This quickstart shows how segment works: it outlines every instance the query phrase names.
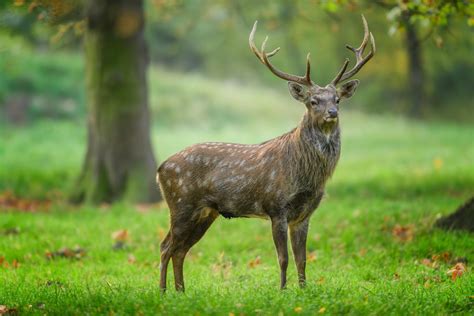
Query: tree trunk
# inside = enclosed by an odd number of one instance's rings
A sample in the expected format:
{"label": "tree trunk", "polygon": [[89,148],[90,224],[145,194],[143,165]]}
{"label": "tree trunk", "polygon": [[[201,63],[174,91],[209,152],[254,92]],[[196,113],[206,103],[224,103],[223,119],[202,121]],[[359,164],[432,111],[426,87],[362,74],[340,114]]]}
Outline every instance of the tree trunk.
{"label": "tree trunk", "polygon": [[86,82],[88,109],[88,145],[82,172],[72,197],[73,202],[109,203],[119,199],[135,202],[150,202],[159,200],[159,191],[155,182],[156,163],[151,146],[146,71],[148,63],[147,49],[143,34],[144,22],[143,0],[89,0],[86,10],[86,19],[87,25],[85,37]]}
{"label": "tree trunk", "polygon": [[454,229],[466,230],[474,233],[474,196],[473,196],[456,210],[455,212],[447,216],[440,219],[436,222],[436,226],[445,229],[449,230]]}
{"label": "tree trunk", "polygon": [[403,19],[406,31],[406,36],[405,38],[408,57],[408,75],[409,77],[407,90],[408,90],[410,101],[410,114],[418,118],[422,116],[424,111],[424,70],[422,60],[422,53],[420,40],[417,33],[416,26],[410,23],[408,14],[403,15]]}

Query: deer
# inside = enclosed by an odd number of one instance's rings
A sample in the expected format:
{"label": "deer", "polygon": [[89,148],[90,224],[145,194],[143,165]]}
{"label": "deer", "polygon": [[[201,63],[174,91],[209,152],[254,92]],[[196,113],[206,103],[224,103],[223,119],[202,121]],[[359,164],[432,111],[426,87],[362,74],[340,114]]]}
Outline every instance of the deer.
{"label": "deer", "polygon": [[[270,220],[273,240],[277,255],[280,271],[280,288],[285,290],[287,281],[288,253],[288,231],[296,265],[299,286],[304,287],[306,283],[306,246],[310,217],[318,207],[323,197],[326,183],[333,173],[340,156],[341,148],[339,120],[339,102],[353,95],[359,83],[357,79],[349,80],[376,54],[375,41],[363,14],[364,36],[359,48],[345,46],[356,55],[355,65],[348,71],[349,58],[345,60],[338,73],[329,84],[321,87],[310,79],[310,54],[306,59],[306,71],[304,76],[293,75],[278,69],[268,60],[278,52],[279,48],[267,53],[265,49],[268,36],[264,40],[260,50],[253,44],[258,22],[255,22],[249,36],[249,46],[259,61],[277,77],[287,81],[290,94],[293,98],[305,105],[306,110],[297,127],[280,136],[258,144],[243,144],[216,142],[195,144],[171,156],[160,165],[157,171],[157,182],[170,211],[170,229],[160,245],[161,256],[160,271],[160,290],[166,291],[167,268],[171,259],[173,265],[175,288],[179,292],[185,289],[183,271],[184,259],[190,248],[200,240],[219,215],[225,218],[254,217]],[[370,52],[364,56],[364,51],[370,40]]]}

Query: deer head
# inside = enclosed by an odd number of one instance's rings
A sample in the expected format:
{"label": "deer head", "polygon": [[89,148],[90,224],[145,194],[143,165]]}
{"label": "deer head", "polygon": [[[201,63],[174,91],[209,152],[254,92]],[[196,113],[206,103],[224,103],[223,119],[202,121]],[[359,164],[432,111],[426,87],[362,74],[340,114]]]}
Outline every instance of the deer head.
{"label": "deer head", "polygon": [[[339,102],[345,98],[350,98],[354,93],[359,83],[358,79],[346,81],[352,77],[372,58],[375,53],[375,43],[373,35],[369,31],[367,21],[362,14],[362,19],[364,27],[364,37],[361,45],[357,48],[347,45],[345,46],[354,53],[356,57],[356,63],[352,69],[346,70],[350,60],[346,59],[342,67],[336,76],[330,83],[325,86],[320,86],[313,82],[310,77],[310,55],[308,52],[306,63],[306,71],[304,76],[299,76],[286,73],[277,69],[270,63],[269,58],[273,56],[279,51],[279,47],[268,53],[265,52],[266,43],[268,39],[268,35],[263,42],[260,51],[257,48],[254,43],[254,37],[257,26],[257,20],[255,23],[249,37],[249,43],[250,47],[262,64],[263,64],[275,75],[280,78],[288,81],[289,91],[293,98],[305,104],[308,115],[313,123],[322,129],[326,130],[336,125],[338,121]],[[371,49],[367,56],[363,57],[364,51],[370,39]]]}

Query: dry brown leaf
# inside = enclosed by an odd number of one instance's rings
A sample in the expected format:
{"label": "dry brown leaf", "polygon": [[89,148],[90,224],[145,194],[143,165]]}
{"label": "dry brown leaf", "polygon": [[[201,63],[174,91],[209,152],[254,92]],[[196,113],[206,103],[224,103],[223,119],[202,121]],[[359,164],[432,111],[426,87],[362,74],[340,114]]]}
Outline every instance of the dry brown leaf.
{"label": "dry brown leaf", "polygon": [[308,252],[307,258],[307,262],[311,262],[316,261],[316,253],[317,252],[313,251],[309,253]]}
{"label": "dry brown leaf", "polygon": [[132,264],[136,263],[136,258],[133,254],[129,254],[127,259],[128,263]]}
{"label": "dry brown leaf", "polygon": [[116,231],[111,234],[112,239],[116,241],[124,242],[128,240],[129,238],[129,233],[127,229],[123,229]]}
{"label": "dry brown leaf", "polygon": [[412,240],[413,239],[414,231],[414,227],[415,226],[411,225],[404,226],[397,224],[392,228],[392,236],[397,240],[401,242],[407,242]]}
{"label": "dry brown leaf", "polygon": [[64,258],[75,259],[82,259],[86,254],[86,250],[82,248],[78,247],[73,248],[73,249],[65,247],[53,252],[49,251],[46,251],[45,256],[48,259],[54,259],[58,257]]}
{"label": "dry brown leaf", "polygon": [[8,306],[4,305],[0,305],[0,315],[16,315],[18,314],[18,310],[15,308],[9,308]]}
{"label": "dry brown leaf", "polygon": [[466,272],[467,268],[465,264],[461,262],[457,262],[459,263],[456,263],[454,267],[453,267],[449,270],[447,272],[448,275],[451,275],[451,278],[453,281],[460,277]]}
{"label": "dry brown leaf", "polygon": [[449,261],[451,258],[451,254],[448,252],[444,252],[440,254],[436,254],[432,255],[432,260],[438,262],[449,262]]}
{"label": "dry brown leaf", "polygon": [[430,259],[426,258],[425,258],[423,259],[422,259],[420,263],[425,266],[429,267],[433,267],[433,263]]}
{"label": "dry brown leaf", "polygon": [[0,193],[0,211],[5,210],[11,211],[12,210],[26,212],[47,211],[51,205],[51,201],[47,200],[41,201],[43,200],[35,200],[25,199],[17,197],[10,191]]}
{"label": "dry brown leaf", "polygon": [[255,268],[259,265],[261,264],[261,260],[260,256],[257,256],[257,257],[249,262],[248,266],[251,268]]}
{"label": "dry brown leaf", "polygon": [[19,268],[20,264],[19,264],[18,260],[14,259],[11,264],[14,269]]}
{"label": "dry brown leaf", "polygon": [[316,283],[319,285],[326,283],[325,282],[325,278],[324,277],[320,277],[317,281]]}

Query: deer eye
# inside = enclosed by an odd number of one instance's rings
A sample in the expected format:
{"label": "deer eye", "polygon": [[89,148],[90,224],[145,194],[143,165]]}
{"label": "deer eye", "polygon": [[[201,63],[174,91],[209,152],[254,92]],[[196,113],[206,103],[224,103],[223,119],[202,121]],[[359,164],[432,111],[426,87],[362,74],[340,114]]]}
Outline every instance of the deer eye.
{"label": "deer eye", "polygon": [[317,101],[313,100],[312,99],[310,103],[313,107],[314,106],[318,105]]}
{"label": "deer eye", "polygon": [[340,102],[340,98],[336,98],[336,104],[339,104]]}

